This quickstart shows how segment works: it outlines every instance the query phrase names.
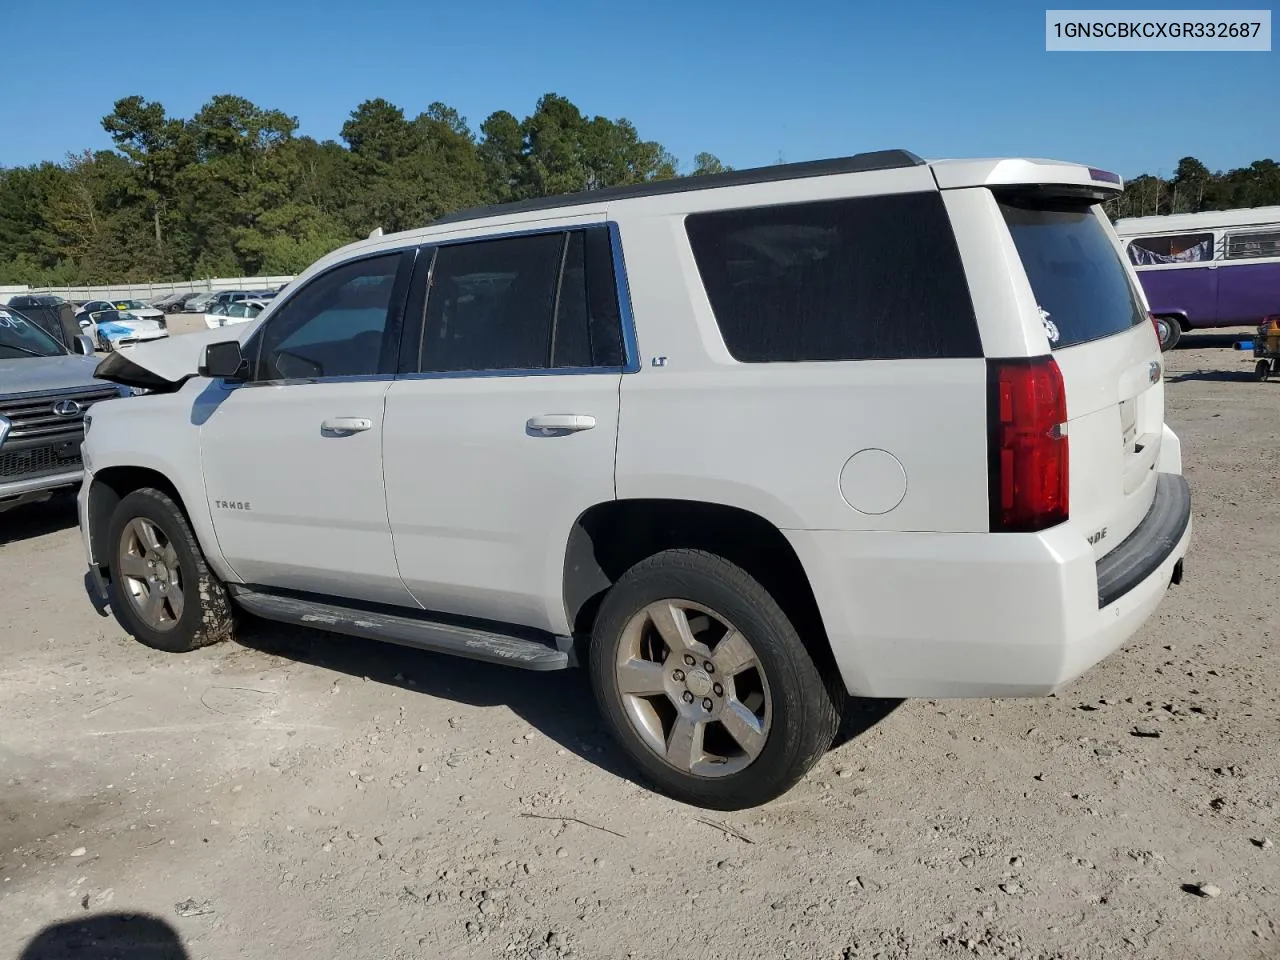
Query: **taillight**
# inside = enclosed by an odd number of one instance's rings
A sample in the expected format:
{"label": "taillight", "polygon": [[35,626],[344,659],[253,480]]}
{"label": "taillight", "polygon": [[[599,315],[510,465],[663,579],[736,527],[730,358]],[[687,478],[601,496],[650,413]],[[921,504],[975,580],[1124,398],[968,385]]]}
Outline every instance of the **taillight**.
{"label": "taillight", "polygon": [[1027,359],[989,360],[990,469],[989,474],[989,496],[992,531],[1023,532],[1042,530],[1068,519],[1068,471],[1069,467],[1065,386],[1058,364],[1051,356]]}
{"label": "taillight", "polygon": [[1149,318],[1156,336],[1158,346],[1162,346],[1163,339],[1161,333],[1158,318],[1153,314],[1149,312]]}

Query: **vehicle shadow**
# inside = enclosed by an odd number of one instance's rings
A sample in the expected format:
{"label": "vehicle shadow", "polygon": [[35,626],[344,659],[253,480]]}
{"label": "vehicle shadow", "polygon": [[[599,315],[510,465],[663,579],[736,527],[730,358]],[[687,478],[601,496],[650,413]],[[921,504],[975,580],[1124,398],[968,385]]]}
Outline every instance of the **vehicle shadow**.
{"label": "vehicle shadow", "polygon": [[[246,618],[238,632],[237,642],[248,648],[447,701],[478,707],[505,706],[538,731],[568,751],[618,777],[642,785],[624,754],[615,744],[598,713],[586,669],[534,672],[381,642],[352,638],[316,630]],[[851,699],[832,749],[845,745],[870,730],[901,704],[902,700]]]}
{"label": "vehicle shadow", "polygon": [[29,940],[17,960],[140,960],[188,960],[189,956],[176,930],[165,921],[152,915],[116,912],[88,916],[49,925]]}
{"label": "vehicle shadow", "polygon": [[1166,377],[1166,382],[1176,384],[1186,382],[1200,381],[1205,382],[1258,382],[1253,370],[1209,370],[1191,371]]}
{"label": "vehicle shadow", "polygon": [[1243,340],[1253,340],[1256,334],[1256,327],[1242,327],[1234,332],[1203,332],[1191,331],[1183,334],[1173,350],[1196,349],[1231,348],[1234,343]]}
{"label": "vehicle shadow", "polygon": [[59,494],[46,501],[26,504],[0,512],[0,547],[11,543],[43,536],[76,527],[78,523],[77,505],[73,495]]}

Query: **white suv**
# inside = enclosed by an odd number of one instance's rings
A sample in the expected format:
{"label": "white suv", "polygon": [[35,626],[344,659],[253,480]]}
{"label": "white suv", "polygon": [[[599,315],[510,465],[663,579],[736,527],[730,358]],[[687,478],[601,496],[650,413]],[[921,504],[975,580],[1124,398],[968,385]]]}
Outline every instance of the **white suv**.
{"label": "white suv", "polygon": [[1177,439],[1165,424],[1160,347],[1141,292],[1098,203],[1121,191],[1119,176],[1076,164],[1021,159],[927,162],[900,150],[513,203],[447,217],[422,230],[368,238],[322,258],[251,323],[124,351],[104,361],[101,374],[154,392],[95,411],[85,442],[81,516],[94,590],[131,635],[156,648],[181,652],[231,635],[239,612],[535,670],[587,665],[603,718],[638,768],[656,788],[696,805],[732,809],[762,803],[793,786],[831,744],[846,698],[1039,696],[1060,688],[1132,637],[1180,576],[1190,536],[1190,500]]}

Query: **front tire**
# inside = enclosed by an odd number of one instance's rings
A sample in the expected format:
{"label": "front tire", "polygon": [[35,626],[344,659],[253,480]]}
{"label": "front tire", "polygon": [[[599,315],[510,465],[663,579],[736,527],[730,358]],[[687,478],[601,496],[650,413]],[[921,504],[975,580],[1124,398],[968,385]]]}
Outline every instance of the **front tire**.
{"label": "front tire", "polygon": [[170,496],[156,488],[143,488],[124,496],[110,520],[108,539],[109,596],[112,612],[122,627],[143,644],[162,651],[181,653],[232,637],[234,630],[234,617],[226,588],[208,567],[186,516]]}
{"label": "front tire", "polygon": [[828,682],[778,602],[747,572],[719,556],[686,548],[658,553],[628,570],[606,595],[596,619],[590,653],[590,673],[598,705],[611,732],[643,776],[662,793],[695,806],[724,810],[753,807],[778,797],[797,784],[829,748],[838,729],[844,702],[843,686]]}

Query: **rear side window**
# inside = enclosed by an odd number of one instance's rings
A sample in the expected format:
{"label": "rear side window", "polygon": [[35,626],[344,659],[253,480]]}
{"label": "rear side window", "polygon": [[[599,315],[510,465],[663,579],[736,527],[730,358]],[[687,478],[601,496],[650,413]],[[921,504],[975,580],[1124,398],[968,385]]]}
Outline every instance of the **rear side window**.
{"label": "rear side window", "polygon": [[696,263],[727,349],[740,362],[824,361],[982,356],[981,344],[967,283],[950,223],[937,192],[867,197],[712,212],[687,216],[686,227]]}
{"label": "rear side window", "polygon": [[1280,257],[1280,231],[1269,231],[1265,232],[1239,233],[1228,235],[1226,243],[1226,258],[1231,259],[1249,259],[1269,257]]}
{"label": "rear side window", "polygon": [[1051,347],[1057,349],[1109,337],[1149,321],[1129,278],[1128,271],[1112,240],[1089,206],[1070,204],[1021,203],[1005,199],[999,204],[1038,304]]}
{"label": "rear side window", "polygon": [[551,232],[441,246],[436,253],[426,307],[420,371],[444,372],[616,367],[622,365],[621,322],[608,235],[602,228],[582,231]]}

